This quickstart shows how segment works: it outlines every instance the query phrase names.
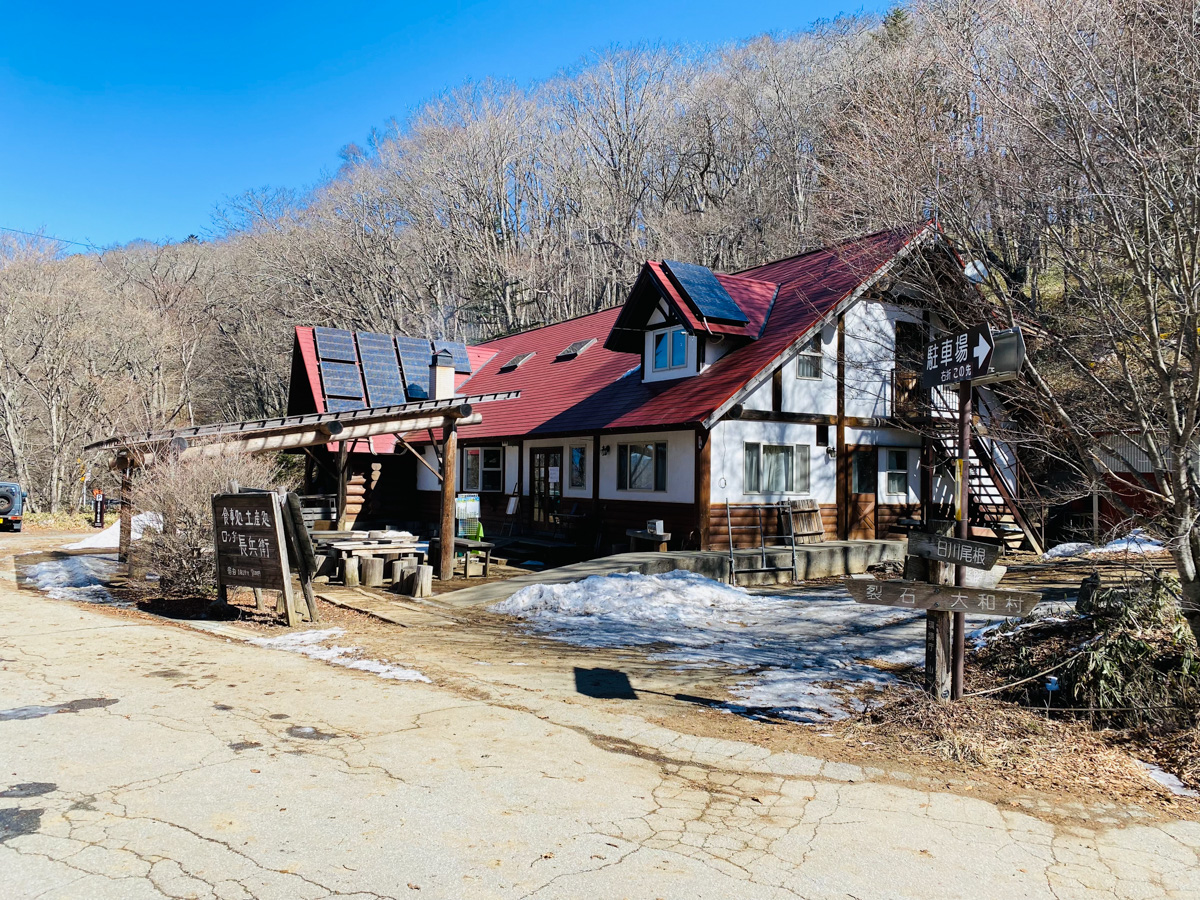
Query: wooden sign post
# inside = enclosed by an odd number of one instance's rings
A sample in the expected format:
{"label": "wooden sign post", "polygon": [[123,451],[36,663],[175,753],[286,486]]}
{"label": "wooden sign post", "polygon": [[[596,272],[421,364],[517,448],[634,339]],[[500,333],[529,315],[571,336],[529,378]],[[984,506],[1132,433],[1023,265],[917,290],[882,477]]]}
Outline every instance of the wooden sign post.
{"label": "wooden sign post", "polygon": [[1037,593],[929,584],[911,581],[876,581],[851,579],[846,582],[847,590],[857,602],[867,604],[1000,617],[1019,617],[1028,615],[1041,600],[1041,595]]}
{"label": "wooden sign post", "polygon": [[218,590],[222,600],[226,600],[227,588],[231,586],[249,587],[256,590],[275,590],[281,593],[281,606],[290,628],[300,624],[292,595],[291,576],[286,548],[282,507],[276,494],[269,492],[240,492],[213,495],[214,535]]}

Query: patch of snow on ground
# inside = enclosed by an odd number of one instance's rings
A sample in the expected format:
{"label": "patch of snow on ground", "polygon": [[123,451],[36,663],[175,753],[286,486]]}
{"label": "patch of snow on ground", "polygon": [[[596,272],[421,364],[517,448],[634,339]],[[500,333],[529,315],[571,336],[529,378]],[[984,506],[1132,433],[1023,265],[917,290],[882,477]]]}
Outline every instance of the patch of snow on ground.
{"label": "patch of snow on ground", "polygon": [[132,604],[115,600],[104,586],[115,572],[115,560],[99,556],[73,556],[44,561],[30,566],[24,573],[27,581],[54,599],[122,606],[129,606]]}
{"label": "patch of snow on ground", "polygon": [[429,683],[430,679],[418,671],[375,660],[363,659],[356,655],[358,648],[354,646],[325,645],[325,642],[344,634],[344,628],[323,629],[291,633],[275,637],[250,639],[249,643],[266,648],[298,653],[311,658],[348,668],[369,672],[383,678],[404,681],[419,681]]}
{"label": "patch of snow on ground", "polygon": [[1083,542],[1075,542],[1061,544],[1052,548],[1044,553],[1042,558],[1046,560],[1077,557],[1085,554],[1094,549],[1094,544]]}
{"label": "patch of snow on ground", "polygon": [[1141,529],[1135,529],[1124,537],[1113,541],[1092,551],[1088,556],[1094,556],[1116,554],[1126,554],[1136,555],[1161,552],[1166,549],[1162,542],[1150,537]]}
{"label": "patch of snow on ground", "polygon": [[1200,798],[1200,792],[1187,788],[1178,777],[1165,771],[1156,765],[1139,760],[1136,761],[1146,771],[1150,778],[1177,796],[1193,798]]}
{"label": "patch of snow on ground", "polygon": [[676,571],[662,575],[620,574],[590,577],[575,583],[530,585],[489,609],[524,619],[545,636],[580,646],[613,648],[657,645],[649,658],[694,667],[728,666],[754,675],[733,689],[745,705],[728,707],[740,712],[759,712],[803,722],[821,722],[843,717],[858,703],[845,693],[852,688],[896,683],[894,675],[858,660],[871,660],[897,666],[918,663],[923,659],[924,612],[855,604],[842,589],[816,589],[801,598],[758,595],[688,572]]}
{"label": "patch of snow on ground", "polygon": [[[120,534],[120,523],[119,519],[110,526],[99,532],[72,544],[64,545],[62,549],[73,550],[114,550],[119,549]],[[158,513],[148,512],[134,515],[131,520],[131,540],[139,540],[148,527],[158,531],[162,526],[162,519]]]}

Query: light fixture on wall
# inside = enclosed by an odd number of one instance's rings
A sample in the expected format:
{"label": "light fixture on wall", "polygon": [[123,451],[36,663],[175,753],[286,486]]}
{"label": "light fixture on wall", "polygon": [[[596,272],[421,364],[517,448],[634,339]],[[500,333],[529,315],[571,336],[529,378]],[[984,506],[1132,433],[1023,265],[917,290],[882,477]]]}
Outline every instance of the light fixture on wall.
{"label": "light fixture on wall", "polygon": [[827,455],[831,458],[836,457],[836,447],[833,445],[828,445],[825,449]]}
{"label": "light fixture on wall", "polygon": [[608,456],[610,451],[610,445],[602,445],[600,449],[601,456]]}

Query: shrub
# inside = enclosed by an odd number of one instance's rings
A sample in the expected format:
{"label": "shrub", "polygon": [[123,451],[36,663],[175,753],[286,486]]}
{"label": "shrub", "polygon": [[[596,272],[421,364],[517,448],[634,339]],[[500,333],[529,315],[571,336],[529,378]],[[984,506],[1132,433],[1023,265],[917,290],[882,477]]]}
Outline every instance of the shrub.
{"label": "shrub", "polygon": [[132,579],[134,589],[145,596],[180,597],[211,597],[215,595],[215,568],[213,550],[212,494],[226,492],[231,482],[247,487],[270,488],[289,487],[275,458],[242,455],[167,461],[145,471],[134,490],[134,510],[159,514],[162,528],[148,528],[135,546],[137,561],[158,577],[157,581]]}

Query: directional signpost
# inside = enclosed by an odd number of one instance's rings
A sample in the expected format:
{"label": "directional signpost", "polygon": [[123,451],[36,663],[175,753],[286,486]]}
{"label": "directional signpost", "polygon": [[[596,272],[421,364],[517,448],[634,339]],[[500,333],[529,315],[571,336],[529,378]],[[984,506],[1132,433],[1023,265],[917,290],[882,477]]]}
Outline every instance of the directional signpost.
{"label": "directional signpost", "polygon": [[[927,345],[921,386],[927,390],[957,384],[959,388],[958,447],[958,482],[955,499],[957,538],[915,531],[909,535],[909,561],[914,578],[927,578],[929,584],[911,580],[897,582],[847,581],[847,588],[858,602],[927,610],[926,682],[930,690],[939,699],[961,699],[963,692],[965,649],[965,613],[1023,617],[1041,598],[1036,594],[966,587],[968,568],[989,572],[995,568],[1000,547],[970,540],[968,474],[974,380],[991,383],[1017,377],[1026,349],[1018,327],[994,335],[987,322],[935,339]],[[955,568],[954,587],[942,584],[945,565]],[[930,494],[926,491],[923,520],[931,523]],[[1003,570],[998,570],[982,580],[994,584]]]}
{"label": "directional signpost", "polygon": [[927,389],[949,384],[965,382],[985,376],[988,372],[995,344],[990,326],[985,323],[934,341],[927,346],[922,386]]}
{"label": "directional signpost", "polygon": [[1007,617],[1021,617],[1029,614],[1042,598],[1036,593],[989,589],[985,590],[909,581],[876,581],[851,579],[846,582],[848,592],[859,603],[936,611],[969,613],[975,615]]}

